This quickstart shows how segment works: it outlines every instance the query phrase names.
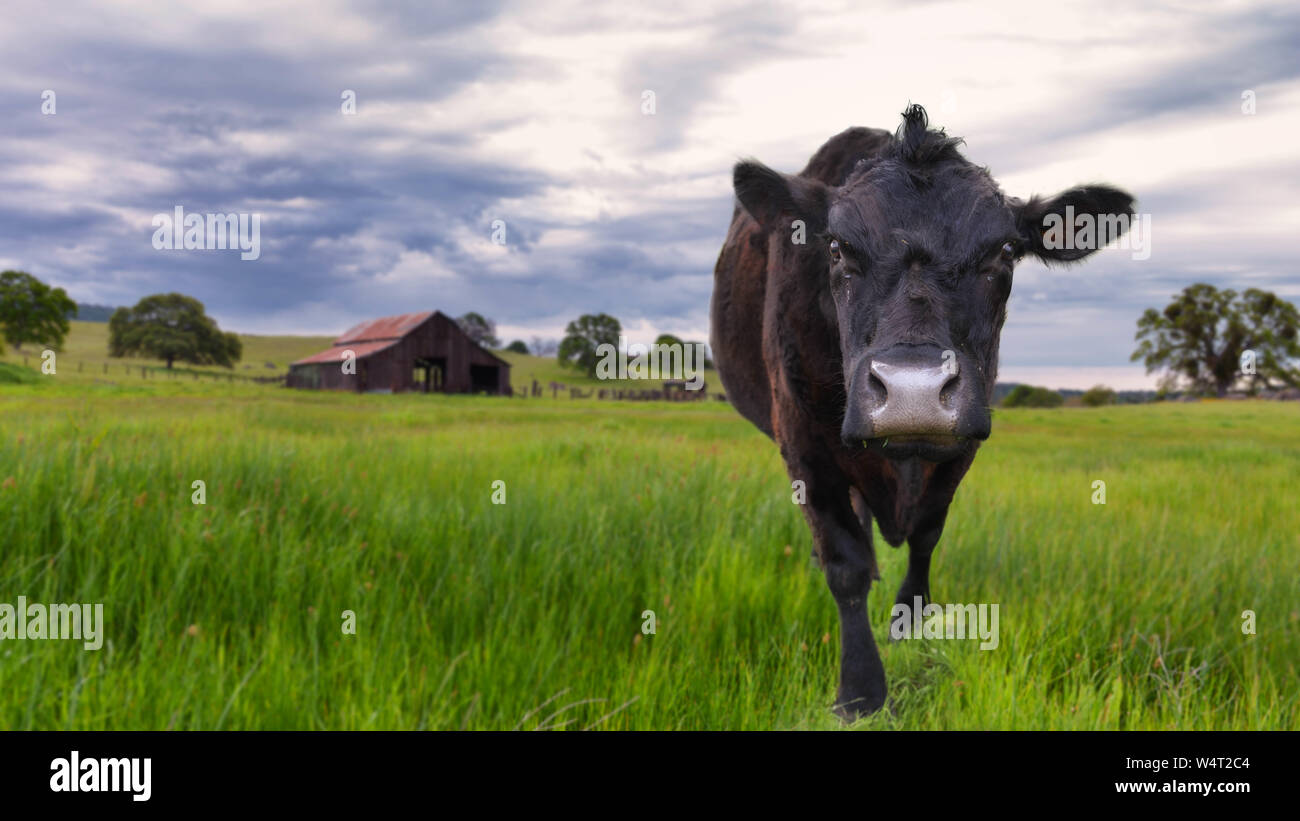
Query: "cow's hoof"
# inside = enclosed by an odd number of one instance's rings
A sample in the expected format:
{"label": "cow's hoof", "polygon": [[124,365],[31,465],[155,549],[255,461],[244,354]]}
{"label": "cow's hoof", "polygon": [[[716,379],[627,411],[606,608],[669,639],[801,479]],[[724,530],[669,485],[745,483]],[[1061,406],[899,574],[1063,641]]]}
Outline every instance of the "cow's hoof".
{"label": "cow's hoof", "polygon": [[854,698],[837,697],[836,701],[831,710],[845,723],[851,723],[880,711],[886,702],[885,693],[875,696],[865,696]]}

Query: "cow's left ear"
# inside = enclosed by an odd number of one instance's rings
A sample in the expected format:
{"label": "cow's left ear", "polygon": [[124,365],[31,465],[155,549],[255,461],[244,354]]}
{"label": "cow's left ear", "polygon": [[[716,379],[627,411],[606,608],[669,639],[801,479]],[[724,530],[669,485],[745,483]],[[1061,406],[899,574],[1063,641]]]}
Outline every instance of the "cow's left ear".
{"label": "cow's left ear", "polygon": [[1073,188],[1049,198],[1033,197],[1027,202],[1011,200],[1026,250],[1048,263],[1070,262],[1082,259],[1116,239],[1127,231],[1134,214],[1134,198],[1126,192],[1109,186],[1094,185]]}
{"label": "cow's left ear", "polygon": [[782,174],[756,161],[739,162],[734,168],[733,179],[735,193],[742,207],[767,230],[781,229],[788,230],[790,221],[794,219],[804,220],[811,234],[825,230],[831,189],[814,179]]}

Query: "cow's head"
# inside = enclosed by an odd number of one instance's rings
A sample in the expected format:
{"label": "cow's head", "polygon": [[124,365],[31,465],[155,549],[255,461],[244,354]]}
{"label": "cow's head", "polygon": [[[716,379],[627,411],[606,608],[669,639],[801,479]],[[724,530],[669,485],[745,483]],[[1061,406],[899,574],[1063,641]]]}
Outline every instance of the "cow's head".
{"label": "cow's head", "polygon": [[[961,455],[990,433],[989,403],[996,377],[999,341],[1016,262],[1029,253],[1050,264],[1078,261],[1119,235],[1132,215],[1133,197],[1115,188],[1094,185],[1074,188],[1052,197],[1025,201],[1005,196],[986,170],[967,161],[956,149],[962,141],[928,129],[925,110],[911,105],[892,143],[881,154],[858,161],[838,187],[800,176],[783,175],[757,162],[741,162],[734,170],[735,193],[746,210],[767,227],[792,237],[791,221],[801,218],[834,302],[847,396],[841,435],[847,446],[880,448],[885,457],[943,461]],[[1087,214],[1110,233],[1084,247],[1054,241],[1067,214],[1078,223]]]}

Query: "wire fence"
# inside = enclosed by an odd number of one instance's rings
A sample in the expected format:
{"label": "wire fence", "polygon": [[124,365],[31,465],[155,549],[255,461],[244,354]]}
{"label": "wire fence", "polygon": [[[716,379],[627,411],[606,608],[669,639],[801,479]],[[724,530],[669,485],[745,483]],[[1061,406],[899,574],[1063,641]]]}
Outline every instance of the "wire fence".
{"label": "wire fence", "polygon": [[[230,372],[207,371],[190,368],[168,368],[164,366],[123,362],[113,363],[101,361],[87,362],[83,360],[69,362],[66,354],[59,354],[57,368],[70,368],[78,373],[99,373],[104,376],[123,375],[144,380],[155,379],[227,382],[228,383],[242,382],[256,384],[284,384],[288,373],[281,373],[271,376],[253,376]],[[21,361],[24,367],[32,367],[30,355],[24,354]],[[41,369],[39,358],[35,369]]]}

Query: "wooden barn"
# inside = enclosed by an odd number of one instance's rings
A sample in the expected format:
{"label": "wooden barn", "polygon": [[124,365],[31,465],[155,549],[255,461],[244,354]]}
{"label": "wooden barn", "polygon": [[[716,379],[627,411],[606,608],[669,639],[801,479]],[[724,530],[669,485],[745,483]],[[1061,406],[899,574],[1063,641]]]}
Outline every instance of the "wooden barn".
{"label": "wooden barn", "polygon": [[[450,318],[437,310],[386,317],[363,322],[341,335],[329,349],[291,364],[286,383],[288,387],[378,392],[420,391],[425,392],[512,394],[509,364],[475,342]],[[355,362],[355,372],[344,372],[349,351]]]}

